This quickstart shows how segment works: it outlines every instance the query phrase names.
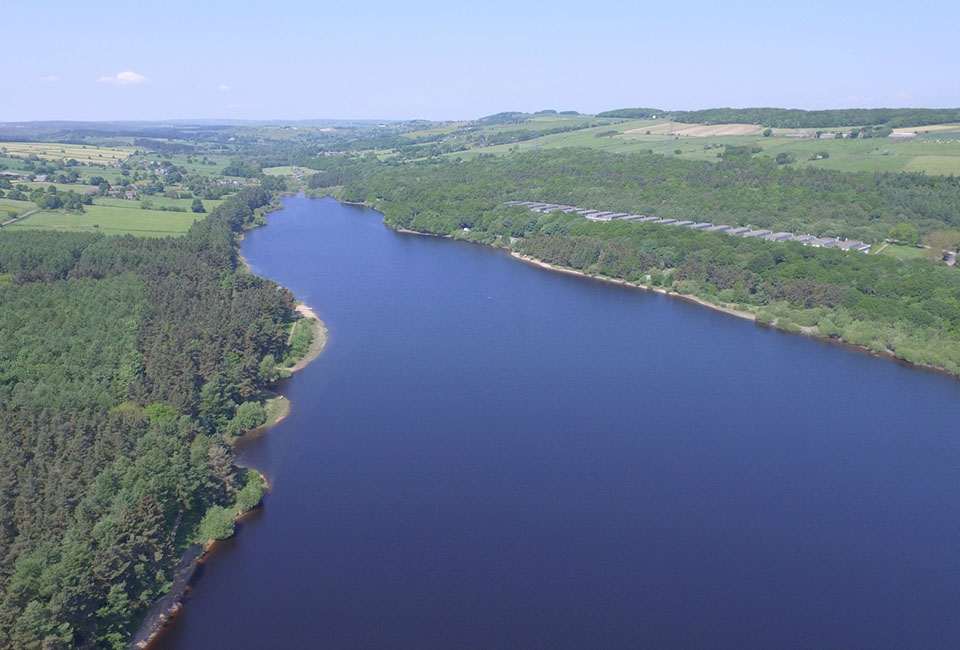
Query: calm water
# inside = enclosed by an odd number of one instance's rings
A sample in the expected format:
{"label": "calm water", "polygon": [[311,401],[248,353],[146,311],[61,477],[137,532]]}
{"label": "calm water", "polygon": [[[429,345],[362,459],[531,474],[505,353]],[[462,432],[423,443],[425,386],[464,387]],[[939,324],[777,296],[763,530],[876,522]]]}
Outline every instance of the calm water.
{"label": "calm water", "polygon": [[945,648],[960,645],[960,382],[798,336],[786,335],[680,301],[528,266],[486,247],[392,232],[368,209],[296,197],[244,241],[243,252],[257,273],[275,279],[318,310],[331,331],[323,357],[283,386],[294,407],[288,419],[262,437],[245,441],[239,456],[268,475],[272,488],[265,505],[206,565],[182,614],[166,633],[159,647],[180,650],[295,648],[441,650],[659,648]]}

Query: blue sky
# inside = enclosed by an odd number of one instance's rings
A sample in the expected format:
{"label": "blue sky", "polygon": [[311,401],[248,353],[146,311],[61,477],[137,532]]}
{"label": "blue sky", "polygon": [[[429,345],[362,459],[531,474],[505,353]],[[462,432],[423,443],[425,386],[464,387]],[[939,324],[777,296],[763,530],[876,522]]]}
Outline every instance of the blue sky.
{"label": "blue sky", "polygon": [[570,2],[354,2],[171,0],[147,3],[55,0],[51,2],[10,2],[2,11],[4,65],[0,121],[62,119],[92,120],[206,118],[271,119],[348,118],[472,118],[501,111],[553,109],[592,112],[628,106],[688,109],[727,106],[773,106],[807,108],[894,106],[960,107],[957,44],[960,2],[712,2],[674,1],[651,3],[601,0]]}

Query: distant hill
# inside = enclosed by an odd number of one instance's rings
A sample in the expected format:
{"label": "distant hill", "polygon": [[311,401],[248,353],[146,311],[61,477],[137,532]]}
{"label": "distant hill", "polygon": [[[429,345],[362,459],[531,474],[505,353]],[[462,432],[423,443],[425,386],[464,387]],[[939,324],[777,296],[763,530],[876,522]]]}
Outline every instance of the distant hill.
{"label": "distant hill", "polygon": [[914,127],[960,121],[960,108],[933,109],[925,108],[896,108],[809,110],[773,108],[719,108],[690,111],[669,111],[647,108],[626,108],[599,113],[597,117],[640,119],[656,117],[665,117],[677,122],[706,124],[743,123],[782,128],[833,128],[847,126],[882,125],[891,128]]}

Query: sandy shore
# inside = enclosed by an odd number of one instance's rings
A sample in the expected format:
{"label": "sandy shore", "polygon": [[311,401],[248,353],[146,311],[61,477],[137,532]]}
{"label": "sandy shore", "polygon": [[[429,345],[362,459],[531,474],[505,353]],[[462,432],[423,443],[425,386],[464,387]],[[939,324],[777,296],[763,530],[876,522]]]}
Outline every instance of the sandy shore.
{"label": "sandy shore", "polygon": [[293,366],[286,369],[291,373],[296,372],[304,368],[321,354],[328,341],[329,333],[325,324],[319,317],[313,309],[303,303],[299,303],[296,308],[297,312],[304,318],[310,318],[314,319],[313,328],[313,338],[307,351],[303,357]]}

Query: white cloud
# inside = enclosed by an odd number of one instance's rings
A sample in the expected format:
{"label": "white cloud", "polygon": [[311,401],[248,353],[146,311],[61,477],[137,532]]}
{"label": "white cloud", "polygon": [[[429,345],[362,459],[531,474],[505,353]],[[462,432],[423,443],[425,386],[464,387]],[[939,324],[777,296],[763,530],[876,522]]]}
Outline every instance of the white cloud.
{"label": "white cloud", "polygon": [[145,82],[148,80],[146,77],[130,70],[121,72],[114,76],[102,76],[99,78],[99,82],[117,85],[126,85],[137,84]]}
{"label": "white cloud", "polygon": [[230,87],[226,84],[220,84],[218,89],[222,92],[230,91]]}
{"label": "white cloud", "polygon": [[58,82],[62,78],[57,75],[44,75],[40,77],[40,81],[53,82]]}

